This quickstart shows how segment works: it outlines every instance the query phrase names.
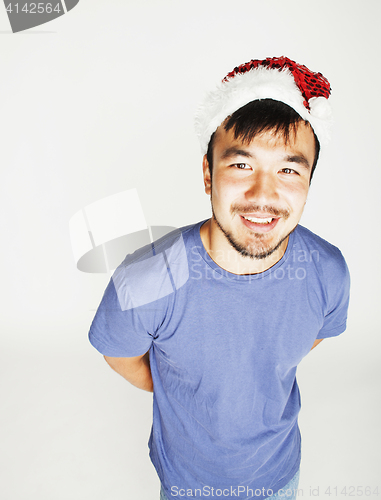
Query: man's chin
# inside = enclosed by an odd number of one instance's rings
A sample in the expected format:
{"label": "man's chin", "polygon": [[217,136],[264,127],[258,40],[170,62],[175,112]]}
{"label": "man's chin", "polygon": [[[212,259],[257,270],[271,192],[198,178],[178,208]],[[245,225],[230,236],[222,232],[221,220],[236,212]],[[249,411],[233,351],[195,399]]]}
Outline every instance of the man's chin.
{"label": "man's chin", "polygon": [[[279,250],[282,245],[287,239],[289,235],[293,230],[293,229],[285,236],[280,238],[274,242],[274,237],[269,233],[255,233],[250,235],[250,241],[240,241],[233,235],[222,227],[217,218],[212,214],[215,222],[230,244],[238,253],[244,257],[259,260],[263,260],[272,255]],[[254,237],[255,241],[252,241]]]}
{"label": "man's chin", "polygon": [[241,245],[236,242],[229,241],[234,249],[243,256],[249,258],[258,260],[262,260],[267,258],[274,254],[281,246],[284,241],[287,237],[280,240],[277,244],[273,245],[251,245],[253,244],[245,245]]}
{"label": "man's chin", "polygon": [[242,243],[232,236],[229,232],[223,231],[225,236],[233,248],[241,255],[245,257],[258,260],[262,260],[268,258],[279,250],[290,234],[280,238],[274,242],[272,238],[267,234],[263,234],[263,233],[252,235],[255,239],[255,241],[247,241]]}

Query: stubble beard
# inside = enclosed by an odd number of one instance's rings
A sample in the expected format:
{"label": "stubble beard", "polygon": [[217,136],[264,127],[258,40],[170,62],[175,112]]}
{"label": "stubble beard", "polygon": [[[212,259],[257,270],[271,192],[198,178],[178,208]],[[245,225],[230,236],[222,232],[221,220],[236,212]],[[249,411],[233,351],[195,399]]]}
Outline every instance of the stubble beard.
{"label": "stubble beard", "polygon": [[[266,233],[253,233],[253,237],[255,240],[252,244],[248,243],[246,245],[238,241],[235,238],[231,232],[224,228],[216,216],[212,205],[212,217],[218,227],[224,235],[232,247],[242,256],[248,258],[260,260],[267,258],[279,249],[282,244],[289,236],[295,228],[294,228],[285,236],[280,238],[278,242],[270,248],[264,241],[267,235]],[[271,214],[278,217],[288,218],[290,214],[287,210],[282,210],[267,206],[264,207],[256,206],[245,207],[236,205],[232,207],[230,211],[233,216],[240,213],[260,212],[261,211]]]}

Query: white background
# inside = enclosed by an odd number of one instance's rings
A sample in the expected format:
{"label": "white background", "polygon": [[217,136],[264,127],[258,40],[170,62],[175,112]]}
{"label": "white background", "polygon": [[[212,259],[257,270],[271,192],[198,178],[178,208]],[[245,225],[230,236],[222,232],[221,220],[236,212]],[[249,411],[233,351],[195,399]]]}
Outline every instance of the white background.
{"label": "white background", "polygon": [[158,500],[159,483],[148,457],[147,443],[151,424],[152,396],[132,387],[108,367],[101,356],[88,342],[86,334],[107,282],[107,276],[79,273],[72,255],[68,224],[73,214],[90,203],[127,189],[137,188],[148,224],[183,226],[210,216],[209,200],[203,192],[200,151],[193,130],[193,113],[203,94],[236,65],[254,58],[285,55],[322,73],[330,79],[335,120],[332,142],[322,153],[302,223],[336,245],[346,257],[352,275],[352,295],[347,332],[338,338],[326,340],[303,361],[298,372],[303,401],[300,422],[303,439],[301,485],[305,497],[331,498],[324,493],[327,487],[342,489],[349,486],[381,488],[380,475],[380,258],[380,28],[380,0],[261,0],[194,0],[190,2],[163,0],[83,0],[65,16],[24,33],[12,34],[5,11],[0,5],[0,146],[1,280],[1,423],[0,496],[8,500]]}

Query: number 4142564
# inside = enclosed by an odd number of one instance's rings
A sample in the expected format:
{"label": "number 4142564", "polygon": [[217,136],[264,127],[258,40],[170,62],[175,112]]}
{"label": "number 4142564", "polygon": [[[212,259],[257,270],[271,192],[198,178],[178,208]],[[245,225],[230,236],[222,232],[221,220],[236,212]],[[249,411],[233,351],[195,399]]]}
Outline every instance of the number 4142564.
{"label": "number 4142564", "polygon": [[20,12],[29,13],[54,13],[52,12],[61,13],[61,6],[58,2],[54,7],[52,3],[28,3],[22,4],[17,3],[13,5],[11,3],[6,7],[6,11],[10,13],[14,12],[15,13],[22,13]]}
{"label": "number 4142564", "polygon": [[328,496],[337,496],[339,493],[341,497],[342,496],[358,497],[363,496],[374,496],[372,495],[379,496],[379,491],[378,487],[372,489],[370,486],[364,487],[360,486],[354,487],[356,486],[351,486],[345,487],[341,489],[336,486],[334,487],[328,487],[324,494]]}

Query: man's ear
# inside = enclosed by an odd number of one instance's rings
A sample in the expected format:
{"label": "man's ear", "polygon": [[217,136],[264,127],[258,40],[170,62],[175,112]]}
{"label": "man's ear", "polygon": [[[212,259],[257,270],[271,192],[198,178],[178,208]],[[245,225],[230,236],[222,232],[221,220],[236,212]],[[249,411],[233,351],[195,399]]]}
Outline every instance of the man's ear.
{"label": "man's ear", "polygon": [[209,164],[207,159],[207,155],[205,154],[203,158],[203,173],[205,192],[208,195],[212,194],[211,193],[211,177],[209,168]]}

